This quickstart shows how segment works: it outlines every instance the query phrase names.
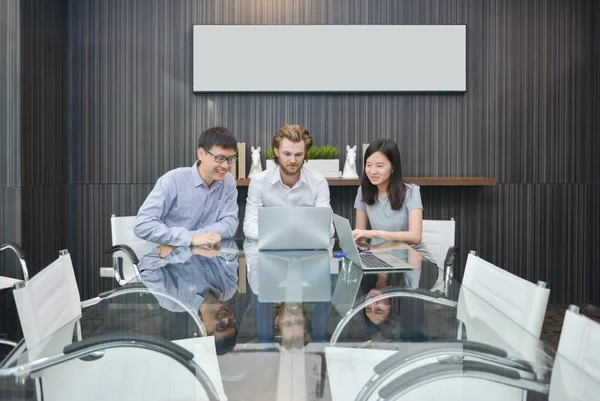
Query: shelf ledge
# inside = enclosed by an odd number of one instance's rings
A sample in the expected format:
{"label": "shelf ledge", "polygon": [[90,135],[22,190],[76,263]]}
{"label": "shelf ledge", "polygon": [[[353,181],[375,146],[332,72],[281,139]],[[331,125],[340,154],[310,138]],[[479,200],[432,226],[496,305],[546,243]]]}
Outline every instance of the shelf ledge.
{"label": "shelf ledge", "polygon": [[[482,177],[405,177],[405,182],[413,183],[423,187],[434,186],[450,186],[454,187],[465,186],[471,187],[488,186],[496,186],[496,180],[492,178]],[[356,187],[360,185],[360,179],[327,178],[329,186],[350,187]],[[246,187],[249,185],[250,179],[237,179],[237,187]]]}

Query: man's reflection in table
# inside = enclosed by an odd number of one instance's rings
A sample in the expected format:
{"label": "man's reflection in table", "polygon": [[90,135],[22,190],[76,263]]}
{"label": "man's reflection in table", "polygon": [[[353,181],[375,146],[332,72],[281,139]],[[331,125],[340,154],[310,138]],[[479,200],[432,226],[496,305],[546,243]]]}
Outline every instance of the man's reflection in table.
{"label": "man's reflection in table", "polygon": [[302,348],[311,341],[321,342],[326,340],[327,323],[330,316],[332,307],[330,302],[272,302],[259,302],[258,298],[259,290],[258,242],[247,238],[243,245],[247,266],[247,276],[252,295],[251,299],[256,326],[258,343],[278,343],[284,348],[289,350]]}
{"label": "man's reflection in table", "polygon": [[312,327],[309,313],[302,303],[281,303],[273,307],[273,311],[275,332],[275,340],[286,349],[301,349],[312,340]]}
{"label": "man's reflection in table", "polygon": [[[237,342],[238,326],[231,310],[224,302],[233,297],[237,290],[238,272],[238,255],[235,240],[223,240],[220,247],[212,249],[193,247],[179,247],[162,259],[155,252],[146,256],[140,261],[140,275],[144,284],[148,289],[169,294],[180,303],[164,297],[156,296],[159,303],[164,309],[175,312],[185,312],[183,304],[199,315],[204,325],[208,335],[214,336],[217,352],[220,355],[232,350]],[[228,249],[222,253],[221,249]]]}

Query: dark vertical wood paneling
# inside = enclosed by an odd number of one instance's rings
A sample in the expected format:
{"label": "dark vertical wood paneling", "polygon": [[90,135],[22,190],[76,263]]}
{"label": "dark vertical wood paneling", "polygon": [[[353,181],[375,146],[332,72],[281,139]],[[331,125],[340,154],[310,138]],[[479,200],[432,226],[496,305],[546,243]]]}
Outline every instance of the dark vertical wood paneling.
{"label": "dark vertical wood paneling", "polygon": [[20,61],[20,0],[0,0],[0,187],[14,187],[21,185],[20,140],[20,105],[19,101]]}
{"label": "dark vertical wood paneling", "polygon": [[21,138],[21,159],[22,195],[21,215],[22,233],[21,244],[28,255],[28,263],[31,276],[56,259],[59,250],[66,247],[66,170],[68,155],[65,126],[66,107],[65,98],[66,91],[65,74],[67,2],[60,0],[39,2],[35,0],[21,0],[20,30],[21,34],[20,50],[21,66],[20,70]]}
{"label": "dark vertical wood paneling", "polygon": [[[21,39],[20,30],[20,18],[21,6],[19,0],[0,0],[0,244],[7,242],[21,243],[21,158],[20,149],[21,145],[20,124],[20,43]],[[19,338],[19,326],[13,299],[10,291],[0,295],[0,336],[15,339]],[[1,252],[0,257],[0,275],[11,277],[21,277],[17,257],[9,252]]]}
{"label": "dark vertical wood paneling", "polygon": [[66,2],[61,0],[44,1],[30,0],[21,0],[21,106],[22,175],[23,186],[64,185],[67,177],[66,172],[68,153],[65,127],[66,107],[65,98],[66,90],[65,75],[67,34],[66,29],[67,12]]}
{"label": "dark vertical wood paneling", "polygon": [[[496,188],[422,188],[426,218],[457,218],[457,242],[462,250],[457,264],[463,265],[467,250],[476,248],[484,257],[530,280],[546,279],[552,288],[551,302],[600,302],[597,290],[599,254],[598,189],[599,116],[598,5],[594,0],[481,1],[477,0],[297,1],[99,1],[69,1],[68,12],[66,137],[68,148],[69,211],[69,244],[77,254],[78,276],[87,297],[101,289],[96,272],[105,242],[109,242],[108,213],[133,214],[157,177],[171,168],[192,163],[197,133],[214,124],[229,126],[247,144],[266,147],[270,137],[283,123],[302,123],[313,133],[318,144],[357,145],[385,135],[397,140],[401,148],[406,174],[432,176],[489,176],[499,180]],[[243,24],[467,24],[468,89],[465,94],[196,94],[191,93],[191,26],[200,23]],[[355,189],[331,188],[335,211],[351,216]],[[278,62],[312,62],[291,50],[281,54]],[[96,202],[102,202],[102,217]]]}

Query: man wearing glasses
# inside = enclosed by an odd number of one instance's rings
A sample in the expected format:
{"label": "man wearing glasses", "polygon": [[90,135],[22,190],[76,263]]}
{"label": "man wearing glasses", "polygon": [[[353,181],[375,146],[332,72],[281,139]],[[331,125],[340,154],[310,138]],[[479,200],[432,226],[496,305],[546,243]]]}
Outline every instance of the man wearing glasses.
{"label": "man wearing glasses", "polygon": [[239,224],[237,198],[238,193],[235,180],[229,171],[236,158],[237,140],[228,129],[221,127],[213,127],[204,131],[198,139],[197,160],[193,166],[174,169],[159,178],[155,186],[139,210],[135,221],[134,232],[139,238],[161,245],[158,252],[161,257],[169,253],[176,246],[187,246],[213,245],[219,243],[222,237],[233,237]]}

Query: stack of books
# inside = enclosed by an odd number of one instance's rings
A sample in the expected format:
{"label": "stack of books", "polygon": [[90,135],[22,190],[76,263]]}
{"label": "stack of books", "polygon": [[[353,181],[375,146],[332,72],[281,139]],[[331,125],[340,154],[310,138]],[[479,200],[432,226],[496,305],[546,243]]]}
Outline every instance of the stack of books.
{"label": "stack of books", "polygon": [[247,174],[246,169],[246,144],[242,142],[243,143],[238,143],[237,152],[237,162],[233,163],[230,167],[230,171],[234,178],[239,179],[245,179]]}

